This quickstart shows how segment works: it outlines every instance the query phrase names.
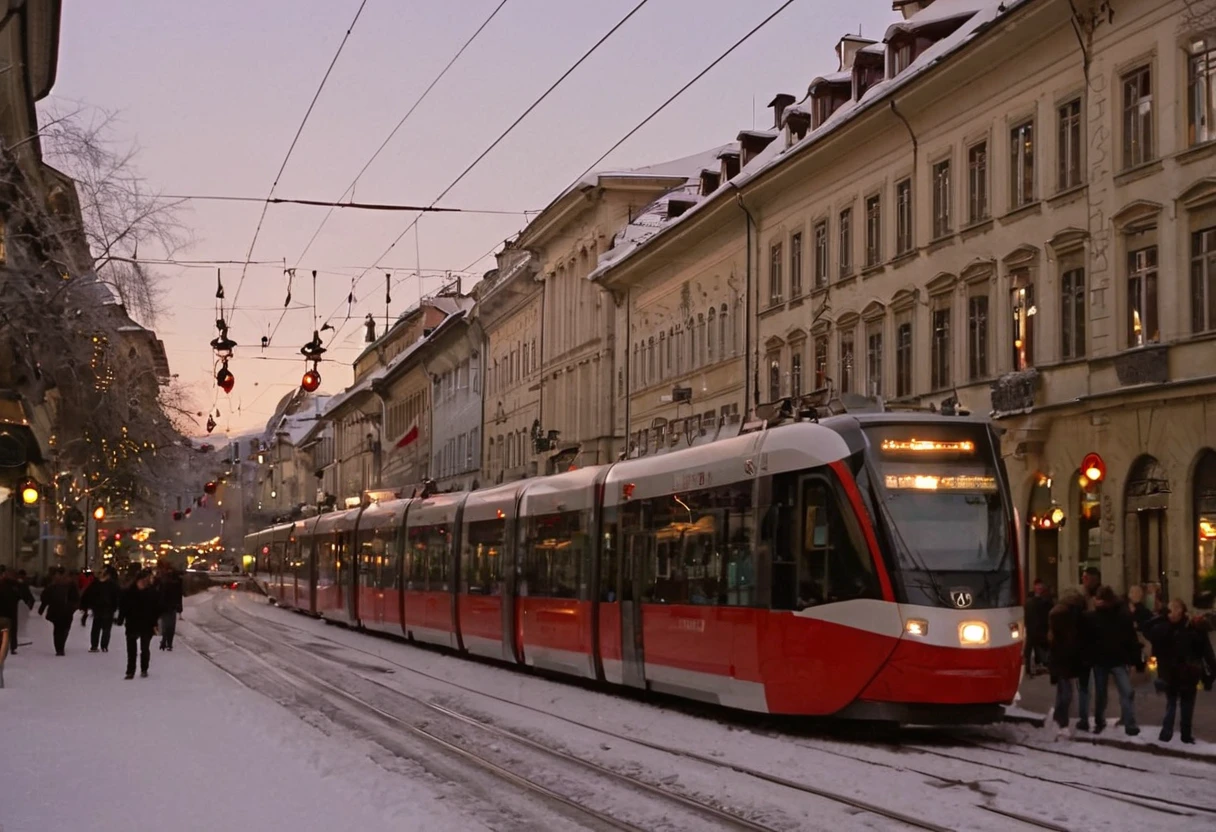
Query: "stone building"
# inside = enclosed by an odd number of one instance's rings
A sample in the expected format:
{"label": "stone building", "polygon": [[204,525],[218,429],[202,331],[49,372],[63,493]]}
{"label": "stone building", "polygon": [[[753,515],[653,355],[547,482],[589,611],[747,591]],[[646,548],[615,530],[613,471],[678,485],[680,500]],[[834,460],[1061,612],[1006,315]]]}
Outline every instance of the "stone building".
{"label": "stone building", "polygon": [[[643,239],[602,257],[595,277],[608,289],[628,296],[630,431],[656,428],[701,412],[696,379],[669,344],[677,325],[701,327],[697,302],[705,309],[707,335],[676,338],[726,377],[705,382],[703,396],[733,396],[745,410],[819,387],[928,407],[950,400],[998,419],[1021,521],[1032,525],[1025,572],[1060,586],[1076,583],[1080,569],[1094,564],[1118,590],[1133,582],[1161,582],[1171,596],[1194,597],[1216,542],[1216,200],[1212,115],[1216,107],[1216,48],[1199,4],[1147,0],[1108,4],[1043,0],[924,0],[894,4],[902,14],[876,43],[849,35],[839,42],[835,65],[813,80],[803,102],[783,94],[774,99],[775,130],[743,133],[738,172],[727,169]],[[721,334],[710,364],[708,310],[733,301],[718,284],[733,277],[743,290],[746,320],[742,360],[723,357]],[[1101,460],[1096,481],[1083,475],[1082,461],[1091,452]],[[1053,505],[1065,510],[1063,528],[1041,522]]]}
{"label": "stone building", "polygon": [[470,324],[466,311],[462,310],[450,316],[432,333],[420,355],[421,366],[431,385],[431,477],[440,491],[474,490],[480,484],[482,453],[482,361],[483,335],[477,327]]}

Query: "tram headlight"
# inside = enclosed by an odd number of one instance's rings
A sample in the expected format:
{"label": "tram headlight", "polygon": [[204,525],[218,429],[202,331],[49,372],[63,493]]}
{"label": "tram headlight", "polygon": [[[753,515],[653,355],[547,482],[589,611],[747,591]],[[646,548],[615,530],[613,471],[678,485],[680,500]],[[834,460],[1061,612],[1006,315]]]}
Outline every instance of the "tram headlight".
{"label": "tram headlight", "polygon": [[964,622],[959,625],[959,636],[961,644],[965,646],[975,646],[986,645],[989,641],[989,632],[987,624],[983,622]]}
{"label": "tram headlight", "polygon": [[1023,629],[1022,622],[1014,622],[1009,625],[1011,639],[1014,641],[1020,641],[1023,635]]}
{"label": "tram headlight", "polygon": [[905,634],[913,636],[926,637],[928,633],[929,624],[926,620],[918,619],[906,619],[904,626]]}

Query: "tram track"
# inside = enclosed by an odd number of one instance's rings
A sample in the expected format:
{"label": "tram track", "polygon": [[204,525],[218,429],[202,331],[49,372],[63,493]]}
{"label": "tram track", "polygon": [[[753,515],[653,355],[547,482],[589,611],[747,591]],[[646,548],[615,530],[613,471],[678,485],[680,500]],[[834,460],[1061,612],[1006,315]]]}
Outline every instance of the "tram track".
{"label": "tram track", "polygon": [[[588,828],[651,832],[656,829],[717,829],[756,832],[784,832],[784,828],[758,822],[731,811],[547,746],[533,740],[433,703],[423,701],[348,669],[344,671],[359,678],[360,682],[413,703],[426,705],[430,710],[465,727],[476,729],[516,746],[510,753],[493,744],[473,750],[460,732],[444,731],[425,721],[415,722],[372,702],[369,697],[346,690],[308,670],[281,666],[266,657],[278,646],[311,655],[291,644],[274,644],[253,629],[216,609],[214,614],[263,642],[264,652],[252,649],[227,635],[203,630],[211,637],[265,666],[287,683],[308,686],[378,719],[381,724],[400,730],[527,793],[553,804],[565,813],[589,819]],[[594,808],[585,788],[582,795],[566,793],[579,791],[577,782],[567,782],[566,771],[552,775],[521,774],[517,769],[529,767],[521,748],[571,767],[576,767],[602,780],[609,780],[633,795],[650,799],[659,809],[651,814],[661,821],[647,820],[643,826],[636,819],[622,818],[610,808]],[[671,819],[675,808],[696,820],[683,825]],[[632,805],[628,814],[639,814],[639,806]],[[215,658],[202,653],[204,658],[217,665]],[[220,669],[246,683],[226,668]],[[558,781],[556,786],[543,780]]]}
{"label": "tram track", "polygon": [[[684,749],[679,749],[580,722],[543,709],[461,684],[394,661],[382,655],[256,615],[241,610],[243,615],[249,616],[285,634],[289,632],[312,638],[320,638],[343,649],[358,652],[381,662],[454,688],[567,723],[573,726],[655,751],[693,761],[848,806],[857,811],[875,815],[916,829],[943,830],[955,828],[836,792],[799,782],[768,772]],[[534,740],[466,714],[409,694],[359,674],[366,681],[471,725],[536,745]],[[1068,830],[1075,827],[1062,826],[1049,820],[1006,809],[988,802],[968,804],[973,808],[1018,822],[1027,827],[1056,830]],[[886,767],[940,781],[950,785],[964,785],[960,781],[932,772],[880,762],[805,743],[794,743],[809,749],[869,765]],[[1147,810],[1185,816],[1189,813],[1131,800],[1131,804]],[[1082,789],[1098,796],[1119,799],[1107,789]],[[974,765],[988,765],[952,755],[940,754],[955,761]],[[221,617],[248,630],[253,629],[217,610]],[[316,654],[295,645],[288,646],[315,658]],[[1066,787],[1074,785],[1044,778],[1035,778]],[[1023,772],[1006,768],[1007,773],[1025,777]],[[1157,803],[1170,804],[1169,800],[1149,798]]]}

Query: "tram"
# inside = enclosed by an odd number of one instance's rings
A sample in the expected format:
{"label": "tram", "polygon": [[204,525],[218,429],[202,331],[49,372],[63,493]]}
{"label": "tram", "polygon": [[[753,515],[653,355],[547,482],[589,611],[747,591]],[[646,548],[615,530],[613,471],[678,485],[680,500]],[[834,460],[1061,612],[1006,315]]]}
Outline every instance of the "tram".
{"label": "tram", "polygon": [[265,553],[267,591],[278,604],[332,621],[518,665],[757,712],[920,723],[977,723],[998,720],[1020,685],[1023,627],[1018,530],[996,432],[985,418],[924,413],[872,412],[794,421],[657,454],[465,492],[387,501],[276,526],[248,536],[248,550]]}

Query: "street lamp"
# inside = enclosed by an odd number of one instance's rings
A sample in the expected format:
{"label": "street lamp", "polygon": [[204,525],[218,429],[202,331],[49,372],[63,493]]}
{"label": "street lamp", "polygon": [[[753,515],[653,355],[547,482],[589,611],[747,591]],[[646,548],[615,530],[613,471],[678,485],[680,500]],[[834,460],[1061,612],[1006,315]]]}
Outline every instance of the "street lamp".
{"label": "street lamp", "polygon": [[99,505],[93,510],[92,515],[97,522],[103,521],[106,515],[106,511],[105,506]]}
{"label": "street lamp", "polygon": [[22,503],[27,506],[32,506],[37,504],[41,496],[41,493],[37,483],[31,479],[27,479],[22,482],[20,489]]}

